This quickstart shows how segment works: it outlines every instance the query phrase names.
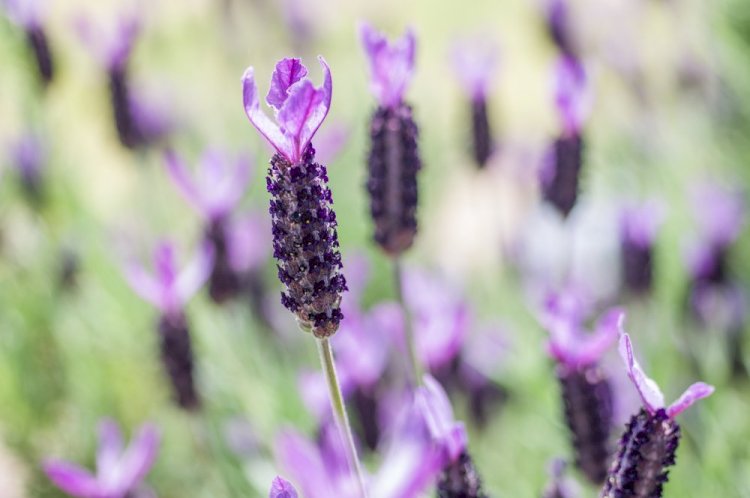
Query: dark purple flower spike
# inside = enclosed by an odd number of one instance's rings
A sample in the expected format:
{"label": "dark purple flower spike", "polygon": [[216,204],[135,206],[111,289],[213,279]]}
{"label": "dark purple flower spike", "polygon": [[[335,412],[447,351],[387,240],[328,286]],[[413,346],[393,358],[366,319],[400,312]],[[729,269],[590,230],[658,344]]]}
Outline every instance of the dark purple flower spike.
{"label": "dark purple flower spike", "polygon": [[215,150],[205,151],[194,177],[188,172],[187,167],[179,156],[170,150],[166,155],[165,160],[170,177],[189,203],[203,216],[205,224],[204,238],[214,250],[214,264],[209,281],[209,292],[212,299],[219,304],[235,296],[240,290],[242,276],[236,272],[232,266],[229,228],[231,215],[245,192],[251,171],[251,161],[242,155],[235,159]]}
{"label": "dark purple flower spike", "polygon": [[668,481],[668,468],[675,464],[675,454],[679,443],[680,427],[674,418],[691,406],[697,401],[714,393],[714,387],[701,382],[694,383],[671,405],[665,406],[664,397],[656,383],[645,375],[634,355],[630,338],[627,333],[622,332],[620,336],[619,352],[625,364],[628,376],[634,384],[643,403],[643,407],[640,412],[632,417],[621,439],[618,453],[610,468],[604,487],[600,496],[604,498],[618,498],[661,497],[663,485]]}
{"label": "dark purple flower spike", "polygon": [[5,0],[3,5],[9,18],[25,31],[28,44],[32,50],[35,58],[39,75],[45,86],[52,82],[55,72],[55,65],[52,56],[47,35],[42,22],[43,12],[47,2],[43,0]]}
{"label": "dark purple flower spike", "polygon": [[99,424],[99,445],[96,461],[97,470],[95,475],[73,463],[51,459],[44,461],[44,472],[57,487],[69,495],[81,498],[125,498],[129,496],[136,496],[137,491],[142,488],[142,481],[152,466],[157,456],[160,440],[160,433],[157,428],[150,424],[144,424],[135,435],[128,448],[124,448],[121,432],[116,423],[108,418]]}
{"label": "dark purple flower spike", "polygon": [[184,311],[185,304],[199,289],[208,278],[213,264],[213,250],[208,246],[204,246],[201,251],[182,271],[178,271],[176,257],[173,246],[163,242],[156,250],[154,256],[154,275],[150,275],[139,265],[131,263],[126,266],[125,275],[133,290],[141,297],[155,306],[160,312],[158,327],[160,338],[161,358],[166,371],[171,381],[175,400],[183,409],[196,409],[199,405],[199,399],[194,380],[194,362],[188,324]]}
{"label": "dark purple flower spike", "polygon": [[325,166],[315,162],[315,151],[310,142],[326,116],[330,107],[332,90],[331,74],[325,60],[319,57],[324,75],[323,85],[317,89],[307,77],[307,68],[297,59],[284,59],[277,63],[266,100],[276,111],[277,126],[261,111],[253,68],[248,68],[243,78],[243,94],[245,110],[250,121],[278,152],[271,161],[267,179],[267,189],[271,195],[270,210],[273,225],[274,255],[278,263],[279,277],[287,289],[282,294],[282,304],[295,314],[301,326],[312,331],[317,338],[332,336],[337,330],[342,317],[340,309],[341,294],[346,288],[338,245],[335,213],[331,206],[333,202]]}
{"label": "dark purple flower spike", "polygon": [[371,75],[371,89],[379,104],[370,121],[370,150],[368,158],[368,172],[367,189],[370,195],[371,214],[375,224],[374,239],[388,255],[396,257],[412,245],[417,229],[416,212],[418,196],[417,173],[422,167],[418,147],[418,129],[413,119],[411,107],[403,101],[403,97],[414,70],[416,38],[410,29],[398,42],[391,43],[380,33],[367,24],[361,24],[360,36],[369,63]]}
{"label": "dark purple flower spike", "polygon": [[541,186],[543,198],[558,210],[566,218],[577,202],[580,175],[583,162],[583,145],[582,128],[589,111],[591,98],[589,92],[586,73],[580,61],[572,57],[564,56],[558,60],[555,70],[555,104],[562,123],[562,133],[554,142],[546,157],[540,173]]}
{"label": "dark purple flower spike", "polygon": [[593,333],[585,333],[582,329],[583,317],[579,303],[572,299],[555,296],[548,300],[545,321],[550,337],[548,348],[549,354],[557,363],[556,375],[560,384],[566,421],[569,428],[575,453],[575,464],[593,484],[600,484],[605,480],[610,453],[610,433],[612,428],[613,410],[612,392],[609,380],[598,364],[602,356],[616,341],[624,315],[620,309],[613,309],[606,313],[596,326]]}
{"label": "dark purple flower spike", "polygon": [[498,56],[495,47],[477,43],[470,45],[464,45],[456,48],[453,55],[453,62],[457,76],[469,101],[471,120],[473,158],[479,168],[484,167],[494,151],[495,145],[487,110],[487,97],[490,86],[491,79],[498,65]]}
{"label": "dark purple flower spike", "polygon": [[622,256],[622,267],[624,284],[627,289],[635,293],[644,293],[651,290],[653,277],[653,246],[660,227],[663,221],[663,211],[660,205],[655,202],[647,202],[640,205],[633,205],[625,207],[621,213],[620,222],[620,237]]}

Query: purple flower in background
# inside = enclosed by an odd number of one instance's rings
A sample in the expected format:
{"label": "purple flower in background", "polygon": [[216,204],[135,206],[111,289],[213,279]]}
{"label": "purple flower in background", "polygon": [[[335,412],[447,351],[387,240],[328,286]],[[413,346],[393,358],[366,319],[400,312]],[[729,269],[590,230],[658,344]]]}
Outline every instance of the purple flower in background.
{"label": "purple flower in background", "polygon": [[327,168],[315,161],[315,151],[310,141],[327,115],[331,103],[332,85],[330,69],[323,58],[319,57],[324,75],[322,87],[316,88],[307,77],[307,69],[298,59],[286,58],[277,63],[266,100],[276,111],[277,125],[261,111],[253,67],[248,68],[243,77],[243,96],[245,111],[250,121],[278,152],[271,161],[267,179],[267,189],[271,195],[270,209],[274,242],[274,256],[278,262],[279,278],[285,287],[281,303],[296,316],[299,324],[319,338],[327,338],[335,333],[343,316],[340,309],[341,296],[346,287],[339,250],[336,216],[332,208],[333,199],[328,184]]}
{"label": "purple flower in background", "polygon": [[550,481],[545,488],[541,498],[575,498],[580,496],[580,490],[575,481],[565,475],[567,465],[563,459],[554,459],[549,465],[548,470],[550,477]]}
{"label": "purple flower in background", "polygon": [[366,186],[370,197],[370,210],[375,226],[374,239],[389,256],[397,257],[412,245],[417,231],[416,211],[418,198],[417,173],[422,167],[418,145],[418,128],[413,118],[411,107],[403,101],[403,96],[414,71],[415,47],[416,43],[414,33],[410,30],[397,42],[391,43],[381,34],[367,24],[361,24],[360,37],[370,66],[371,78],[371,88],[379,104],[370,121],[370,149],[368,157],[368,177]]}
{"label": "purple flower in background", "polygon": [[214,251],[214,264],[209,281],[209,292],[214,302],[221,303],[234,296],[240,291],[242,277],[232,266],[229,227],[230,222],[229,217],[245,193],[252,167],[250,159],[244,156],[233,158],[216,150],[208,150],[203,155],[195,175],[191,175],[182,159],[172,151],[167,152],[165,160],[170,177],[186,199],[202,216],[206,225],[204,238]]}
{"label": "purple flower in background", "polygon": [[590,109],[591,97],[585,70],[581,62],[573,57],[565,56],[559,59],[555,68],[555,105],[562,123],[562,133],[554,142],[543,163],[540,173],[541,188],[543,198],[557,209],[566,218],[575,205],[578,195],[579,179],[583,161],[583,145],[582,128]]}
{"label": "purple flower in background", "polygon": [[154,305],[160,312],[158,327],[160,338],[161,357],[163,365],[171,380],[174,398],[181,407],[187,409],[196,409],[200,404],[194,381],[194,362],[188,324],[184,312],[184,308],[187,302],[208,279],[213,263],[213,250],[208,246],[203,246],[200,252],[182,271],[178,271],[174,247],[168,243],[162,243],[157,248],[154,255],[154,275],[151,275],[138,264],[130,263],[125,267],[125,275],[133,290],[145,300]]}
{"label": "purple flower in background", "polygon": [[620,218],[620,234],[622,257],[622,267],[625,286],[630,290],[637,293],[647,292],[651,289],[653,277],[653,245],[664,217],[662,206],[653,201],[637,205],[631,205],[623,208]]}
{"label": "purple flower in background", "polygon": [[52,81],[55,71],[55,66],[49,46],[49,41],[43,26],[42,19],[48,1],[42,0],[5,0],[2,4],[8,17],[19,26],[25,30],[27,41],[34,54],[38,71],[42,81],[46,85]]}
{"label": "purple flower in background", "polygon": [[545,13],[547,28],[550,36],[561,54],[568,56],[575,56],[576,52],[575,41],[570,19],[570,12],[567,0],[545,0]]}
{"label": "purple flower in background", "polygon": [[269,494],[269,498],[297,498],[298,496],[297,492],[293,485],[284,479],[279,476],[277,476],[272,482],[271,488]]}
{"label": "purple flower in background", "polygon": [[17,171],[20,178],[20,182],[24,192],[32,203],[36,205],[40,204],[43,200],[44,195],[44,170],[46,166],[47,156],[43,143],[39,136],[31,133],[24,135],[10,147],[10,163]]}
{"label": "purple flower in background", "polygon": [[605,480],[610,453],[609,438],[612,427],[613,411],[613,397],[609,380],[598,364],[603,354],[616,342],[624,315],[622,310],[616,308],[609,311],[600,319],[592,333],[583,332],[584,309],[581,298],[573,293],[568,296],[551,296],[547,301],[543,322],[550,335],[547,351],[557,363],[556,375],[560,384],[565,416],[575,451],[576,465],[593,484],[600,484]]}
{"label": "purple flower in background", "polygon": [[675,422],[675,417],[699,400],[713,394],[714,387],[701,382],[693,383],[672,405],[666,406],[664,397],[656,383],[645,375],[634,355],[630,338],[627,333],[622,332],[620,336],[619,351],[625,364],[628,375],[642,399],[643,409],[631,418],[621,439],[619,451],[609,471],[601,496],[605,498],[611,498],[627,496],[637,496],[633,490],[639,490],[639,496],[661,497],[663,484],[667,482],[669,469],[675,462],[675,456],[680,436],[680,426]]}
{"label": "purple flower in background", "polygon": [[468,98],[470,107],[472,127],[472,145],[473,157],[479,168],[484,167],[494,150],[494,142],[488,116],[487,99],[491,79],[498,65],[498,59],[497,50],[492,45],[475,43],[470,45],[464,45],[456,48],[453,55],[453,62],[457,76]]}
{"label": "purple flower in background", "polygon": [[124,498],[132,495],[142,486],[142,481],[152,466],[157,455],[160,439],[159,431],[152,424],[143,424],[126,450],[124,447],[122,435],[118,426],[114,421],[106,419],[99,423],[99,445],[96,461],[97,472],[93,474],[75,464],[63,461],[50,459],[44,462],[44,471],[55,485],[69,495],[81,498]]}

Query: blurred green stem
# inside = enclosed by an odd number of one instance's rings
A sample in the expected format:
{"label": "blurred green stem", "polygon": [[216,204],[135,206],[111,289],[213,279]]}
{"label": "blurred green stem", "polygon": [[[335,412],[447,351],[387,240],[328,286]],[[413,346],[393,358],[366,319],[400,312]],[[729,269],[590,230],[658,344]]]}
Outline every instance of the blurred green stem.
{"label": "blurred green stem", "polygon": [[360,490],[360,496],[364,498],[368,497],[363,476],[353,437],[336,370],[335,362],[329,340],[326,338],[316,338],[321,365],[325,375],[329,391],[330,399],[335,419],[344,444],[351,469],[355,472]]}
{"label": "blurred green stem", "polygon": [[404,319],[404,333],[407,351],[409,366],[414,386],[421,384],[422,372],[421,364],[417,355],[413,326],[412,325],[412,317],[404,298],[402,265],[399,257],[394,257],[393,264],[394,276],[397,298],[402,310]]}

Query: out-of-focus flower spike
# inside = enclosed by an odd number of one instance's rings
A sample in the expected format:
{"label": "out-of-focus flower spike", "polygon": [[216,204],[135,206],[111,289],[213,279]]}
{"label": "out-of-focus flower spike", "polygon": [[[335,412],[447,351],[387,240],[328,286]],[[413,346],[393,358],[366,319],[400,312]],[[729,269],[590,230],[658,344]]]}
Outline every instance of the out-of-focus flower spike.
{"label": "out-of-focus flower spike", "polygon": [[639,205],[632,205],[624,207],[620,216],[620,224],[622,260],[622,269],[625,286],[630,290],[637,293],[648,292],[651,288],[653,276],[653,246],[660,227],[664,219],[664,211],[662,205],[653,200]]}
{"label": "out-of-focus flower spike", "polygon": [[557,60],[554,72],[554,90],[555,104],[563,125],[564,135],[569,136],[579,134],[591,110],[592,98],[589,79],[583,63],[578,59],[573,57],[563,56]]}
{"label": "out-of-focus flower spike", "polygon": [[269,498],[297,498],[298,496],[297,492],[293,485],[288,481],[279,476],[277,476],[272,482],[271,488],[269,494]]}
{"label": "out-of-focus flower spike", "polygon": [[44,0],[6,0],[0,4],[0,8],[4,8],[8,17],[15,23],[25,30],[27,41],[35,56],[38,71],[42,81],[46,85],[52,82],[55,72],[55,66],[46,32],[43,25],[43,17],[48,2]]}
{"label": "out-of-focus flower spike", "polygon": [[575,39],[571,24],[571,19],[569,6],[567,0],[544,0],[544,7],[547,27],[550,37],[560,52],[565,55],[570,56],[574,56],[577,51],[575,44]]}

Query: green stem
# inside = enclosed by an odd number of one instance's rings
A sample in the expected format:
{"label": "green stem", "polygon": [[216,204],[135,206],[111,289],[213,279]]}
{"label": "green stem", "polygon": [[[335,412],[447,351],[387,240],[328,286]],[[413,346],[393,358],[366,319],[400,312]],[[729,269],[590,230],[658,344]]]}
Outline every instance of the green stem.
{"label": "green stem", "polygon": [[321,364],[327,383],[332,407],[335,419],[347,453],[347,457],[349,461],[350,467],[356,474],[361,498],[367,498],[367,494],[364,479],[354,441],[335,366],[335,362],[329,340],[326,338],[316,338]]}
{"label": "green stem", "polygon": [[417,386],[421,383],[422,375],[422,370],[421,363],[417,354],[416,345],[412,323],[412,317],[404,298],[403,285],[403,275],[400,258],[397,257],[393,259],[393,266],[395,283],[397,298],[402,310],[404,318],[404,332],[407,350],[409,369],[413,381],[413,385]]}

